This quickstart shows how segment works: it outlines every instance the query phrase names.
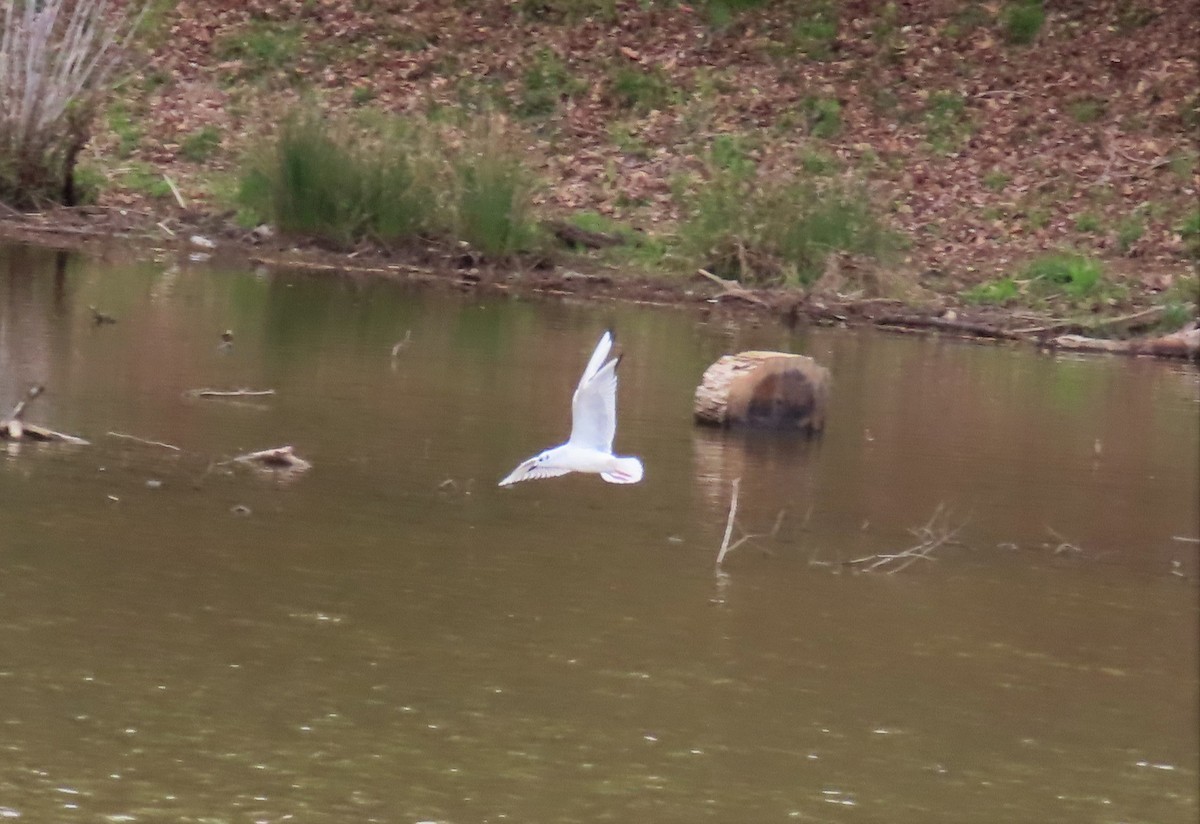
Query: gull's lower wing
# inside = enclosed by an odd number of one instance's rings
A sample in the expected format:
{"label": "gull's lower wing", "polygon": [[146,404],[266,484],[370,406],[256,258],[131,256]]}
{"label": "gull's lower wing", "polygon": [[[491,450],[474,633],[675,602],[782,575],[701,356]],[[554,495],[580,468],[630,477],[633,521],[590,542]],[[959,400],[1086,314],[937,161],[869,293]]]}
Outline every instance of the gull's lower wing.
{"label": "gull's lower wing", "polygon": [[550,468],[536,465],[535,459],[529,459],[516,467],[510,474],[497,484],[502,487],[514,484],[522,481],[556,477],[567,474],[572,470],[557,468]]}

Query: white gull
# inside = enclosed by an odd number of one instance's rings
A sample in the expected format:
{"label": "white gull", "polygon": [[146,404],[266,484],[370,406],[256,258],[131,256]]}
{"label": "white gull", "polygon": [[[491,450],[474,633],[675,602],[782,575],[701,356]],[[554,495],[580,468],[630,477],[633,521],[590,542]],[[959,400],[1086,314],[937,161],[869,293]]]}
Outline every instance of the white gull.
{"label": "white gull", "polygon": [[593,473],[610,483],[627,484],[638,483],[643,477],[643,464],[638,458],[613,455],[612,447],[616,426],[616,397],[617,381],[616,370],[621,357],[607,360],[613,344],[611,332],[606,331],[600,339],[582,375],[572,399],[572,430],[568,442],[547,450],[523,462],[500,482],[499,486],[508,486],[526,480],[556,477],[572,472]]}

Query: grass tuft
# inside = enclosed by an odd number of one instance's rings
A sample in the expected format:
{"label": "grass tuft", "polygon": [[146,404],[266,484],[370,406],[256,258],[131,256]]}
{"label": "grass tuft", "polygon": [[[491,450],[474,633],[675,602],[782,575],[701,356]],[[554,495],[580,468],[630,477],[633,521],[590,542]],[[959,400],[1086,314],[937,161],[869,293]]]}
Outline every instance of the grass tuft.
{"label": "grass tuft", "polygon": [[968,302],[978,304],[1005,305],[1017,299],[1021,293],[1017,284],[1010,276],[979,284],[965,291],[962,296]]}
{"label": "grass tuft", "polygon": [[270,221],[286,234],[317,238],[344,247],[365,239],[399,245],[426,236],[463,240],[492,260],[530,249],[536,238],[529,212],[533,185],[514,143],[499,128],[478,127],[463,139],[453,139],[429,122],[402,118],[337,124],[309,110],[288,117],[274,142],[251,156],[243,173],[238,199],[248,216]]}
{"label": "grass tuft", "polygon": [[1025,276],[1044,291],[1051,292],[1060,292],[1077,299],[1092,296],[1100,290],[1104,281],[1103,267],[1099,261],[1082,255],[1064,252],[1042,256],[1029,263],[1024,272]]}
{"label": "grass tuft", "polygon": [[746,156],[730,152],[710,160],[707,182],[682,200],[686,217],[679,232],[683,250],[699,265],[719,275],[748,283],[813,283],[822,275],[828,256],[841,251],[880,257],[895,245],[895,236],[886,230],[875,215],[865,191],[851,183],[837,179],[784,178],[762,174]]}
{"label": "grass tuft", "polygon": [[1200,261],[1200,208],[1196,208],[1187,215],[1178,226],[1178,231],[1183,243],[1186,254],[1194,260]]}
{"label": "grass tuft", "polygon": [[1045,13],[1041,0],[1015,0],[1004,9],[1002,17],[1004,34],[1008,42],[1017,45],[1031,45],[1037,37],[1045,21]]}

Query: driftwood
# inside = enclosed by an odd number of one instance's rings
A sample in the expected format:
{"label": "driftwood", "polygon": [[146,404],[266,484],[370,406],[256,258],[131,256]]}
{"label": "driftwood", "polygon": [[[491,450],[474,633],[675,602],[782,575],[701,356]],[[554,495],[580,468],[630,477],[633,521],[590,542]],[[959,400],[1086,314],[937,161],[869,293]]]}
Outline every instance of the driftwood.
{"label": "driftwood", "polygon": [[253,465],[263,468],[300,472],[310,469],[312,464],[295,454],[292,446],[288,445],[280,447],[248,453],[232,458],[222,464],[235,463]]}
{"label": "driftwood", "polygon": [[1102,352],[1200,360],[1200,329],[1189,329],[1157,337],[1125,340],[1113,340],[1089,337],[1081,335],[1061,335],[1046,342],[1046,346],[1053,349],[1092,352]]}
{"label": "driftwood", "polygon": [[694,397],[694,415],[697,423],[727,427],[733,426],[804,431],[812,435],[823,430],[829,389],[829,372],[809,357],[769,351],[751,351],[722,357],[705,371]]}
{"label": "driftwood", "polygon": [[722,288],[722,293],[716,296],[713,300],[719,300],[727,298],[735,299],[761,306],[766,306],[768,302],[753,291],[744,287],[736,281],[724,279],[702,268],[697,270],[697,274],[714,283]]}
{"label": "driftwood", "polygon": [[79,437],[59,432],[34,424],[27,423],[22,420],[29,404],[43,393],[44,385],[34,385],[28,391],[25,397],[17,403],[6,419],[0,421],[0,440],[14,441],[31,440],[45,442],[57,442],[75,445],[87,445],[88,441]]}

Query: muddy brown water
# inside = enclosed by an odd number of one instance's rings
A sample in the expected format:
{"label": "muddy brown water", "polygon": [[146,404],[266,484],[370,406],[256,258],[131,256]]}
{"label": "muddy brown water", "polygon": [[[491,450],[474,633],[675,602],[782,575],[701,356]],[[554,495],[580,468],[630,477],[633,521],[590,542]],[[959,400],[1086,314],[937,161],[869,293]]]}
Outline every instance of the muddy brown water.
{"label": "muddy brown water", "polygon": [[[1048,357],[1023,349],[835,330],[796,331],[670,309],[471,295],[394,283],[248,271],[177,261],[138,263],[0,248],[0,405],[7,411],[33,380],[48,384],[27,419],[90,439],[90,447],[13,446],[0,460],[0,819],[36,822],[1195,822],[1198,812],[1198,615],[1200,380],[1189,365],[1099,357]],[[690,396],[704,368],[721,354],[756,347],[807,353],[832,369],[834,385],[827,433],[816,443],[694,429]],[[581,476],[495,488],[516,462],[566,436],[571,390],[600,331],[611,324],[623,348],[617,449],[645,459],[646,482],[623,488]],[[842,562],[908,548],[940,505],[959,540],[896,575],[856,573]],[[292,443],[314,469],[292,480],[212,465],[241,452]],[[715,570],[733,478],[742,478],[736,537],[756,533]],[[275,388],[276,396],[231,402],[189,399],[189,388]],[[89,304],[119,318],[115,325],[92,325]],[[174,445],[178,451],[111,436],[112,431]]]}

